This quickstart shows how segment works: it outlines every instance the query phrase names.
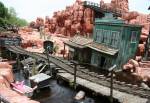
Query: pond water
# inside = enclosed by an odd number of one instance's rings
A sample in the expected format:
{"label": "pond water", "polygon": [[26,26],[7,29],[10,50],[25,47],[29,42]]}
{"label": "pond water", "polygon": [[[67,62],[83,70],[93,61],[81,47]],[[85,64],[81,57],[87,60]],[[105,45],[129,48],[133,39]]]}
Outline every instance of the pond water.
{"label": "pond water", "polygon": [[[67,82],[62,82],[58,84],[56,80],[54,79],[53,78],[50,82],[50,88],[46,88],[40,89],[40,91],[33,96],[32,99],[39,101],[41,103],[109,103],[108,100],[108,98],[94,95],[93,97],[92,92],[87,90],[87,89],[80,87],[77,88],[77,90],[75,90],[69,86]],[[86,102],[74,102],[74,97],[78,91],[81,91],[79,90],[84,90],[86,93]],[[22,73],[21,72],[17,72],[16,74],[15,72],[15,76],[16,80],[20,81],[24,80],[26,84],[30,86],[30,84],[29,80],[25,80]]]}

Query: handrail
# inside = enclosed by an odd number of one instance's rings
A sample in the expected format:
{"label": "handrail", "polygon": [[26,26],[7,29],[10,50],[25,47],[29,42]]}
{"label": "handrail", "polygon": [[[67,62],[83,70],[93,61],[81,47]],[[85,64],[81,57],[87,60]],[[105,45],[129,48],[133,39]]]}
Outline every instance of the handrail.
{"label": "handrail", "polygon": [[95,3],[90,1],[84,1],[83,6],[91,8],[91,9],[95,9],[96,11],[96,9],[100,11],[98,12],[102,11],[103,12],[110,12],[114,14],[114,15],[121,16],[121,10],[113,9],[109,9],[106,7],[104,8],[99,6],[101,5],[99,3]]}

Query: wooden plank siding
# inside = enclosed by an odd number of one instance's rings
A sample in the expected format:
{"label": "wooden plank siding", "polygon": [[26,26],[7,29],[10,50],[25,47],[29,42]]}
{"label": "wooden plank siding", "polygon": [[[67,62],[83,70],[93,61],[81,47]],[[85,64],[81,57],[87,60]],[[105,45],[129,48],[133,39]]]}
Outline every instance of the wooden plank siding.
{"label": "wooden plank siding", "polygon": [[91,64],[95,65],[100,66],[101,62],[102,62],[101,60],[103,57],[105,64],[104,62],[103,68],[107,68],[115,63],[116,64],[118,65],[118,69],[120,69],[124,63],[125,64],[130,58],[134,58],[135,54],[137,50],[137,48],[139,41],[141,30],[141,26],[133,25],[129,25],[116,21],[118,20],[113,20],[113,22],[112,22],[108,20],[98,19],[100,20],[95,20],[95,25],[94,34],[93,36],[94,42],[105,45],[106,46],[111,48],[118,49],[119,51],[117,56],[114,56],[106,54],[101,52],[97,52],[93,50],[92,54],[91,63]]}

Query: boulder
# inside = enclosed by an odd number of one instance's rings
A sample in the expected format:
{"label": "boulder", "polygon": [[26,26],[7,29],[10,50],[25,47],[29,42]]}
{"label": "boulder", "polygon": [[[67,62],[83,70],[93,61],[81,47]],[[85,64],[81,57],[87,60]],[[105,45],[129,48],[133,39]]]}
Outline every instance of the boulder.
{"label": "boulder", "polygon": [[14,82],[14,77],[12,71],[12,69],[6,68],[0,68],[0,75],[4,77],[5,77],[5,78],[9,83]]}
{"label": "boulder", "polygon": [[0,68],[8,68],[12,69],[12,66],[7,62],[0,62]]}
{"label": "boulder", "polygon": [[130,59],[129,62],[131,64],[135,67],[139,67],[139,63],[135,60],[134,59]]}
{"label": "boulder", "polygon": [[84,99],[85,95],[85,92],[84,91],[80,91],[76,94],[75,99],[76,100],[80,100]]}
{"label": "boulder", "polygon": [[136,17],[139,16],[139,13],[135,11],[131,11],[133,12],[124,13],[122,14],[122,18],[125,20],[129,21],[133,19],[134,19],[138,18]]}

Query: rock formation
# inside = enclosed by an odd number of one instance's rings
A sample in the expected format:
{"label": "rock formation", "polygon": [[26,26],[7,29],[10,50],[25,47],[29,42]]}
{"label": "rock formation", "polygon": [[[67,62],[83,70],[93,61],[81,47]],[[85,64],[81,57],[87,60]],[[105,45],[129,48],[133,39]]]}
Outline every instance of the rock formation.
{"label": "rock formation", "polygon": [[53,16],[52,18],[46,17],[45,16],[45,21],[44,23],[44,19],[38,17],[36,20],[36,22],[32,22],[30,23],[30,27],[39,29],[40,26],[44,25],[45,27],[45,31],[48,32],[55,34],[62,34],[66,36],[73,36],[77,33],[80,33],[82,35],[92,34],[93,26],[93,12],[92,10],[88,8],[84,8],[82,4],[84,3],[80,0],[76,0],[76,2],[71,6],[67,6],[65,10],[54,12]]}
{"label": "rock formation", "polygon": [[[31,22],[30,25],[30,27],[39,29],[40,26],[44,25],[45,27],[45,31],[48,32],[55,34],[62,34],[66,36],[73,36],[77,33],[81,34],[82,35],[91,35],[93,31],[94,13],[94,11],[88,8],[85,8],[82,4],[84,3],[80,0],[76,0],[76,1],[73,5],[69,6],[67,6],[65,10],[54,12],[52,19],[47,16],[46,15],[45,20],[41,18],[38,17],[35,22]],[[105,7],[109,9],[113,9],[114,8],[121,11],[122,12],[128,12],[128,0],[112,0],[110,4],[105,4],[103,0],[101,0],[100,5],[105,8]]]}
{"label": "rock formation", "polygon": [[[128,22],[126,23],[140,25],[144,26],[142,28],[142,29],[140,37],[140,41],[137,49],[136,57],[128,61],[128,63],[123,66],[123,69],[128,71],[129,69],[131,73],[131,74],[136,75],[141,77],[143,81],[147,83],[147,85],[149,85],[150,87],[150,68],[149,70],[150,65],[150,61],[142,61],[143,55],[144,57],[145,47],[146,41],[148,37],[150,29],[150,26],[149,15],[147,15],[135,12],[129,12],[122,18]],[[148,55],[150,56],[150,51]],[[136,60],[133,60],[134,59]]]}
{"label": "rock formation", "polygon": [[113,11],[117,11],[123,14],[123,13],[127,13],[129,10],[128,4],[128,0],[111,0],[111,3],[105,3],[104,0],[101,0],[100,3],[100,7],[105,9]]}
{"label": "rock formation", "polygon": [[[84,8],[83,3],[81,0],[76,0],[76,2],[71,6],[67,6],[65,10],[54,12],[53,16],[52,18],[46,17],[45,18],[45,23],[43,18],[36,18],[38,19],[34,22],[30,22],[30,27],[38,28],[43,25],[45,26],[45,31],[48,32],[55,34],[62,34],[66,36],[73,36],[77,33],[81,34],[82,35],[91,35],[93,30],[94,11],[88,8]],[[139,13],[135,11],[129,11],[128,2],[128,0],[112,0],[111,3],[105,3],[104,0],[101,0],[100,3],[100,7],[103,9],[107,9],[111,11],[113,10],[119,12],[123,15],[119,18],[125,20],[127,24],[132,24],[141,25],[143,26],[140,37],[140,41],[137,52],[136,57],[128,61],[128,63],[123,66],[123,69],[126,70],[130,70],[131,74],[133,74],[135,77],[135,74],[142,77],[144,81],[150,81],[150,76],[147,71],[149,66],[150,66],[150,61],[145,62],[141,62],[141,60],[145,50],[145,44],[149,34],[150,22],[150,15],[147,15]]]}

